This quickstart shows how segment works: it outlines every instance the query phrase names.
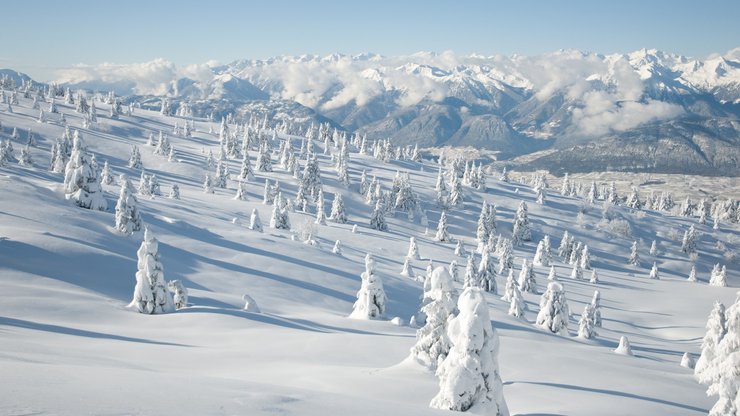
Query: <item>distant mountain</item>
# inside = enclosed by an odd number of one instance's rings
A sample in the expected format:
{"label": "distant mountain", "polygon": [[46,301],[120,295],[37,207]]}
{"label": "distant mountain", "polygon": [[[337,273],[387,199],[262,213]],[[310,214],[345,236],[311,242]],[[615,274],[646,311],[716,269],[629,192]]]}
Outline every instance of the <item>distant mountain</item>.
{"label": "distant mountain", "polygon": [[292,108],[305,114],[309,108],[317,119],[328,119],[345,128],[375,139],[391,138],[397,144],[418,143],[423,146],[469,146],[494,152],[498,159],[517,163],[519,156],[528,155],[526,165],[556,171],[573,171],[597,169],[676,171],[716,175],[740,175],[740,63],[735,54],[702,60],[646,49],[626,54],[604,55],[567,50],[536,56],[458,56],[451,53],[422,53],[401,57],[384,57],[376,54],[278,57],[265,60],[242,60],[211,68],[207,80],[173,79],[163,88],[174,102],[185,100],[199,104],[193,108],[220,113],[245,111],[247,103],[275,100],[298,103]]}

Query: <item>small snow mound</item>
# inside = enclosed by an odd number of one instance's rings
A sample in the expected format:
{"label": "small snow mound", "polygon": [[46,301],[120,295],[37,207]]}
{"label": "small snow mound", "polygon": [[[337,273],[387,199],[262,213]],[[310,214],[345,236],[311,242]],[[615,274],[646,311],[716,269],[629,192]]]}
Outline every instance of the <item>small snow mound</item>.
{"label": "small snow mound", "polygon": [[401,327],[399,326],[404,326],[404,324],[405,324],[403,319],[399,317],[394,317],[390,322],[395,325]]}
{"label": "small snow mound", "polygon": [[245,302],[245,305],[243,309],[248,312],[257,313],[261,313],[261,311],[256,302],[252,297],[247,294],[244,294],[242,298]]}
{"label": "small snow mound", "polygon": [[627,337],[625,336],[621,336],[619,345],[614,351],[616,354],[632,356],[633,354],[631,348],[631,346]]}
{"label": "small snow mound", "polygon": [[690,353],[686,352],[685,352],[682,357],[680,364],[680,366],[686,368],[690,369],[694,369],[696,363],[694,358]]}

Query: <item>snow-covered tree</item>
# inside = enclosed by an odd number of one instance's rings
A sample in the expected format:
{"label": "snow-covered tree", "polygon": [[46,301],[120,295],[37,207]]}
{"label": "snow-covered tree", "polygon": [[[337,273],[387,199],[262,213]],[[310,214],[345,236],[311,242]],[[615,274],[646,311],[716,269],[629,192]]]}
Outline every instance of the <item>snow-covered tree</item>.
{"label": "snow-covered tree", "polygon": [[550,281],[557,281],[558,279],[556,271],[554,267],[551,264],[547,279]]}
{"label": "snow-covered tree", "polygon": [[324,201],[323,190],[320,189],[318,195],[316,206],[316,213],[315,224],[326,225],[326,217],[324,205]]}
{"label": "snow-covered tree", "polygon": [[510,240],[505,240],[502,244],[500,253],[499,258],[498,269],[498,273],[502,275],[507,274],[509,269],[513,268],[513,248]]}
{"label": "snow-covered tree", "polygon": [[176,309],[180,309],[186,307],[188,302],[188,293],[187,289],[180,280],[173,280],[168,282],[168,290],[172,293],[173,297],[174,304]]}
{"label": "snow-covered tree", "polygon": [[450,241],[451,237],[448,231],[447,226],[447,214],[444,209],[441,214],[440,219],[438,223],[437,231],[435,236],[435,240],[442,242]]}
{"label": "snow-covered tree", "polygon": [[579,320],[579,325],[578,336],[582,338],[589,339],[594,338],[597,334],[595,329],[594,316],[594,307],[590,304],[585,304],[583,312]]}
{"label": "snow-covered tree", "polygon": [[342,194],[336,193],[334,198],[331,209],[330,217],[329,219],[333,221],[344,225],[347,221],[347,217],[343,200]]}
{"label": "snow-covered tree", "polygon": [[430,288],[425,294],[428,303],[422,307],[421,311],[426,318],[425,325],[416,332],[416,344],[411,348],[411,357],[423,365],[434,370],[446,357],[451,346],[450,340],[447,335],[447,324],[456,311],[456,295],[451,276],[445,268],[440,266],[434,269],[430,277]]}
{"label": "snow-covered tree", "polygon": [[203,189],[204,193],[213,194],[214,192],[211,177],[209,173],[206,173],[203,185]]}
{"label": "snow-covered tree", "polygon": [[497,293],[497,289],[495,277],[495,268],[493,260],[492,260],[488,251],[484,251],[481,257],[481,261],[479,265],[477,280],[482,289],[488,292]]}
{"label": "snow-covered tree", "polygon": [[382,231],[388,231],[388,226],[385,220],[385,211],[382,205],[381,201],[377,201],[374,209],[371,215],[370,222],[370,227],[377,230]]}
{"label": "snow-covered tree", "polygon": [[455,249],[454,254],[459,257],[464,257],[468,254],[467,253],[461,240],[457,240]]}
{"label": "snow-covered tree", "polygon": [[175,309],[174,301],[171,294],[168,290],[164,278],[164,273],[158,250],[158,241],[149,230],[145,227],[144,239],[137,253],[138,262],[137,260],[136,284],[132,301],[128,307],[135,307],[140,313],[153,314],[173,312]]}
{"label": "snow-covered tree", "polygon": [[335,244],[332,250],[332,253],[338,255],[342,256],[342,248],[341,241],[336,239]]}
{"label": "snow-covered tree", "polygon": [[512,242],[518,245],[525,241],[531,241],[531,231],[527,211],[527,206],[525,202],[521,201],[517,210],[513,225],[512,238]]}
{"label": "snow-covered tree", "polygon": [[534,270],[531,264],[525,259],[523,259],[522,264],[522,268],[519,275],[518,280],[518,286],[521,292],[525,292],[534,293],[538,293],[537,289],[536,278]]}
{"label": "snow-covered tree", "polygon": [[591,270],[590,255],[588,247],[588,245],[584,245],[582,250],[581,251],[580,260],[579,258],[581,269],[586,270]]}
{"label": "snow-covered tree", "polygon": [[[508,314],[512,316],[518,317],[522,317],[526,309],[526,305],[522,296],[521,292],[516,284],[514,284],[513,287],[511,298],[509,302],[509,307]],[[513,271],[509,271],[511,276],[513,281]]]}
{"label": "snow-covered tree", "polygon": [[546,244],[545,239],[549,240],[548,236],[545,236],[538,244],[535,255],[533,260],[533,264],[535,265],[547,267],[549,266],[550,259],[548,257],[546,251]]}
{"label": "snow-covered tree", "polygon": [[349,317],[355,319],[367,319],[382,318],[385,311],[385,306],[387,299],[383,286],[381,278],[375,274],[374,261],[371,256],[366,256],[366,270],[361,275],[361,287],[357,294],[357,300],[353,306],[353,311]]}
{"label": "snow-covered tree", "polygon": [[655,240],[653,240],[650,247],[649,254],[652,256],[657,256],[658,252],[657,241]]}
{"label": "snow-covered tree", "polygon": [[536,319],[536,325],[548,330],[554,333],[564,335],[568,335],[568,322],[570,314],[564,290],[562,285],[555,281],[551,281],[548,285],[547,289],[540,298],[540,310]]}
{"label": "snow-covered tree", "polygon": [[416,278],[411,262],[411,258],[407,256],[407,257],[404,258],[404,262],[402,270],[400,273],[400,275],[414,279]]}
{"label": "snow-covered tree", "polygon": [[250,218],[250,223],[249,228],[254,231],[263,232],[263,229],[259,214],[256,208],[255,207],[252,211]]}
{"label": "snow-covered tree", "polygon": [[572,270],[570,275],[571,279],[578,280],[583,280],[583,270],[579,262],[575,262],[575,263]]}
{"label": "snow-covered tree", "polygon": [[449,197],[449,202],[452,206],[456,206],[460,205],[464,202],[464,198],[462,185],[460,181],[456,175],[453,175],[452,179],[452,183],[450,185],[451,190]]}
{"label": "snow-covered tree", "polygon": [[257,161],[258,171],[263,172],[272,172],[272,168],[271,153],[269,146],[266,141],[260,147]]}
{"label": "snow-covered tree", "polygon": [[697,276],[696,265],[694,264],[692,264],[689,275],[687,279],[687,281],[692,282],[696,282],[698,281]]}
{"label": "snow-covered tree", "polygon": [[235,200],[245,201],[247,198],[246,184],[244,181],[240,180],[238,183],[236,193],[234,197]]}
{"label": "snow-covered tree", "polygon": [[416,242],[415,237],[411,236],[409,240],[409,247],[407,257],[416,260],[420,260],[421,258],[419,254],[418,247]]}
{"label": "snow-covered tree", "polygon": [[500,416],[508,416],[509,412],[503,394],[503,389],[497,360],[499,345],[498,335],[491,326],[487,304],[479,288],[466,288],[460,296],[458,303],[459,314],[448,323],[447,334],[453,345],[445,359],[439,366],[436,373],[439,379],[440,390],[430,403],[432,408],[479,413]]}
{"label": "snow-covered tree", "polygon": [[654,279],[658,280],[660,278],[659,275],[659,271],[657,266],[657,262],[654,262],[651,269],[649,276],[650,279]]}
{"label": "snow-covered tree", "polygon": [[290,225],[289,214],[287,210],[283,205],[282,199],[282,195],[279,193],[276,197],[273,205],[273,209],[271,214],[270,223],[270,227],[276,229],[283,229],[290,230]]}
{"label": "snow-covered tree", "polygon": [[175,184],[174,183],[171,187],[170,193],[169,193],[168,197],[171,199],[179,200],[180,198],[180,194],[179,185]]}
{"label": "snow-covered tree", "polygon": [[697,233],[694,225],[691,225],[687,231],[685,231],[682,241],[682,245],[681,249],[684,253],[689,254],[695,253],[696,249]]}
{"label": "snow-covered tree", "polygon": [[138,208],[138,204],[133,192],[133,187],[128,179],[124,176],[122,180],[121,188],[118,200],[115,209],[115,226],[116,230],[124,234],[130,234],[140,230],[143,222]]}
{"label": "snow-covered tree", "polygon": [[463,283],[465,288],[470,287],[479,287],[477,280],[477,271],[478,267],[475,263],[475,259],[473,254],[469,254],[467,258],[464,279]]}
{"label": "snow-covered tree", "polygon": [[709,285],[714,286],[725,287],[727,286],[726,273],[726,266],[724,265],[720,266],[718,262],[714,267],[710,275]]}
{"label": "snow-covered tree", "polygon": [[97,172],[91,165],[90,158],[81,137],[75,134],[72,150],[72,154],[65,168],[64,188],[66,199],[73,200],[79,207],[90,209],[103,211],[107,209],[107,203],[103,195]]}
{"label": "snow-covered tree", "polygon": [[719,395],[718,400],[709,412],[709,416],[732,415],[737,414],[740,410],[740,358],[740,294],[735,303],[726,310],[726,332],[716,348],[716,358],[712,361],[713,376],[707,390],[707,395]]}
{"label": "snow-covered tree", "polygon": [[589,281],[590,283],[594,284],[599,283],[599,279],[598,272],[596,269],[592,269],[591,274]]}
{"label": "snow-covered tree", "polygon": [[637,241],[632,242],[630,257],[628,262],[632,265],[639,266],[640,266],[640,257],[639,255]]}
{"label": "snow-covered tree", "polygon": [[621,335],[620,340],[618,347],[613,351],[617,354],[631,356],[633,355],[630,343],[627,337],[626,336],[622,336]]}
{"label": "snow-covered tree", "polygon": [[700,383],[708,385],[717,381],[717,372],[716,361],[718,358],[718,347],[720,342],[725,335],[726,331],[726,326],[725,307],[721,302],[716,301],[706,323],[706,332],[703,338],[701,346],[701,352],[694,369],[694,373],[697,379]]}
{"label": "snow-covered tree", "polygon": [[102,184],[109,185],[113,184],[113,175],[112,175],[108,161],[105,161],[101,172],[101,180]]}
{"label": "snow-covered tree", "polygon": [[500,298],[505,302],[510,302],[513,297],[515,289],[518,290],[518,284],[514,276],[514,270],[509,268],[509,272],[505,284],[504,295]]}
{"label": "snow-covered tree", "polygon": [[601,299],[600,292],[597,290],[595,290],[591,301],[591,306],[593,307],[594,325],[598,327],[602,327],[602,322],[601,307],[600,303]]}
{"label": "snow-covered tree", "polygon": [[686,352],[685,352],[682,357],[680,362],[680,366],[685,368],[692,369],[695,367],[695,361],[693,357],[690,353]]}

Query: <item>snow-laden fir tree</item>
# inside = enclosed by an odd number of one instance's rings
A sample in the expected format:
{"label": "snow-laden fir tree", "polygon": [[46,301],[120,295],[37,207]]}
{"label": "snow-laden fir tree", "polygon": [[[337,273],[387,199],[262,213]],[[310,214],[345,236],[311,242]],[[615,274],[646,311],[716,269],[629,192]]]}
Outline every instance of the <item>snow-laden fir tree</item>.
{"label": "snow-laden fir tree", "polygon": [[457,299],[451,276],[445,268],[440,266],[434,269],[430,277],[430,289],[424,296],[430,301],[420,309],[426,318],[425,325],[416,332],[416,344],[411,348],[411,357],[421,364],[431,369],[436,369],[441,362],[445,359],[451,346],[447,333],[447,326],[450,317],[455,315]]}
{"label": "snow-laden fir tree", "polygon": [[546,254],[545,244],[545,239],[550,239],[546,235],[538,244],[535,255],[532,262],[535,265],[547,267],[550,265],[549,262],[550,260]]}
{"label": "snow-laden fir tree", "polygon": [[101,173],[101,180],[102,184],[109,185],[113,184],[113,176],[112,174],[107,159],[104,163]]}
{"label": "snow-laden fir tree", "polygon": [[690,353],[686,352],[685,352],[680,362],[680,366],[685,368],[692,369],[695,367],[695,361],[693,357]]}
{"label": "snow-laden fir tree", "polygon": [[407,257],[404,258],[404,262],[402,270],[400,273],[400,275],[414,279],[416,278],[411,262],[411,258],[407,256]]}
{"label": "snow-laden fir tree", "polygon": [[596,269],[592,269],[591,274],[589,281],[590,283],[594,284],[599,283],[599,279],[598,272]]}
{"label": "snow-laden fir tree", "polygon": [[347,217],[344,205],[343,200],[342,194],[336,193],[334,199],[332,202],[330,217],[329,219],[337,223],[344,224],[347,222]]}
{"label": "snow-laden fir tree", "polygon": [[448,231],[447,222],[447,215],[446,210],[443,210],[440,217],[438,224],[437,231],[435,236],[435,240],[442,242],[450,241],[451,237]]}
{"label": "snow-laden fir tree", "polygon": [[510,268],[505,284],[504,295],[500,298],[505,302],[510,302],[513,296],[515,289],[518,290],[518,284],[514,276],[514,270]]}
{"label": "snow-laden fir tree", "polygon": [[657,262],[654,262],[651,269],[649,276],[650,280],[651,279],[659,280],[660,279],[659,275],[659,271],[657,266]]}
{"label": "snow-laden fir tree", "polygon": [[263,229],[259,214],[256,208],[255,207],[252,211],[250,218],[250,223],[249,228],[254,231],[263,232]]}
{"label": "snow-laden fir tree", "polygon": [[498,363],[499,340],[496,331],[492,328],[487,304],[480,289],[467,287],[459,297],[457,307],[460,313],[448,323],[447,334],[453,345],[444,361],[440,364],[436,372],[439,379],[440,390],[430,403],[432,408],[479,413],[500,416],[508,416],[509,412],[503,394],[503,390]]}
{"label": "snow-laden fir tree", "polygon": [[694,225],[691,225],[687,231],[685,231],[682,241],[682,245],[681,249],[684,253],[688,254],[695,253],[696,249],[697,233]]}
{"label": "snow-laden fir tree", "polygon": [[536,325],[548,330],[553,333],[564,335],[568,335],[569,310],[563,287],[560,283],[553,281],[548,284],[547,289],[540,298],[540,310],[536,319]]}
{"label": "snow-laden fir tree", "polygon": [[448,267],[448,271],[452,278],[453,282],[457,282],[459,281],[458,272],[458,264],[457,260],[452,260],[449,265]]}
{"label": "snow-laden fir tree", "polygon": [[716,362],[718,358],[718,346],[720,342],[725,335],[726,331],[725,307],[721,302],[716,301],[706,323],[706,332],[703,338],[701,346],[701,352],[694,369],[694,373],[698,381],[703,384],[708,385],[712,384],[717,381],[717,369]]}
{"label": "snow-laden fir tree", "polygon": [[657,242],[656,240],[653,240],[650,247],[649,254],[652,256],[656,256],[658,255],[658,251]]}
{"label": "snow-laden fir tree", "polygon": [[507,274],[509,269],[513,268],[513,248],[510,240],[506,239],[508,240],[503,241],[499,257],[498,269],[498,273],[502,275]]}
{"label": "snow-laden fir tree", "polygon": [[475,262],[474,254],[470,253],[467,257],[464,279],[463,283],[465,288],[470,287],[479,287],[477,279],[478,275],[477,272],[478,268]]}
{"label": "snow-laden fir tree", "polygon": [[171,199],[179,200],[180,198],[180,194],[179,185],[175,184],[174,183],[171,187],[170,193],[169,193],[168,197]]}
{"label": "snow-laden fir tree", "polygon": [[565,230],[558,249],[558,256],[561,257],[565,262],[569,259],[571,252],[571,237],[567,230]]}
{"label": "snow-laden fir tree", "polygon": [[627,337],[626,336],[622,336],[621,335],[620,340],[618,347],[613,351],[617,354],[631,356],[633,355],[630,343]]}
{"label": "snow-laden fir tree", "polygon": [[206,173],[203,185],[203,189],[204,193],[213,194],[214,192],[211,177],[209,173]]}
{"label": "snow-laden fir tree", "polygon": [[245,152],[243,156],[242,161],[239,177],[240,180],[253,180],[254,176],[251,164],[249,157],[248,152]]}
{"label": "snow-laden fir tree", "polygon": [[693,264],[692,265],[687,281],[692,282],[696,282],[698,281],[697,277],[696,266],[697,265]]}
{"label": "snow-laden fir tree", "polygon": [[547,281],[557,281],[558,279],[556,271],[554,267],[554,266],[551,265],[550,268],[547,279],[549,280]]}
{"label": "snow-laden fir tree", "polygon": [[640,266],[640,257],[639,255],[637,241],[634,241],[631,246],[631,250],[630,257],[628,263],[632,265],[639,266]]}
{"label": "snow-laden fir tree", "polygon": [[154,196],[160,196],[161,194],[161,188],[157,177],[156,174],[152,174],[149,178],[148,182],[149,186],[149,195]]}
{"label": "snow-laden fir tree", "polygon": [[361,287],[357,294],[357,300],[353,306],[353,310],[349,317],[355,319],[369,319],[382,318],[385,311],[385,306],[387,299],[383,286],[381,278],[375,274],[374,260],[369,254],[366,257],[366,270],[361,275]]}
{"label": "snow-laden fir tree", "polygon": [[276,229],[283,229],[290,230],[290,225],[289,214],[287,210],[284,206],[282,199],[282,194],[279,193],[276,197],[274,202],[270,220],[270,227]]}
{"label": "snow-laden fir tree", "polygon": [[246,183],[241,180],[238,182],[236,194],[234,197],[235,200],[245,201],[247,198]]}
{"label": "snow-laden fir tree", "polygon": [[457,240],[455,250],[454,252],[455,256],[462,257],[466,257],[467,253],[461,240]]}
{"label": "snow-laden fir tree", "polygon": [[601,309],[600,300],[601,302],[600,292],[597,290],[595,290],[591,300],[591,304],[593,308],[594,321],[594,325],[598,327],[602,327],[602,320]]}
{"label": "snow-laden fir tree", "polygon": [[497,293],[497,289],[495,277],[496,276],[494,262],[491,258],[489,251],[484,251],[482,255],[478,270],[478,275],[477,280],[483,290],[496,294]]}
{"label": "snow-laden fir tree", "polygon": [[168,290],[172,293],[173,297],[174,304],[176,309],[180,309],[186,307],[188,302],[188,293],[187,289],[180,280],[173,280],[168,282]]}
{"label": "snow-laden fir tree", "polygon": [[326,225],[326,215],[325,215],[323,190],[320,189],[318,195],[316,206],[316,213],[315,224]]}
{"label": "snow-laden fir tree", "polygon": [[584,245],[581,251],[580,260],[579,258],[581,269],[584,270],[591,270],[590,254],[589,252],[588,245]]}
{"label": "snow-laden fir tree", "polygon": [[22,147],[21,152],[18,160],[18,164],[21,166],[25,166],[29,167],[33,166],[33,160],[30,152],[30,148],[28,144],[23,148]]}
{"label": "snow-laden fir tree", "polygon": [[415,260],[419,260],[421,259],[415,237],[411,236],[409,240],[409,247],[407,255],[407,257]]}
{"label": "snow-laden fir tree", "polygon": [[589,339],[594,338],[597,334],[595,329],[594,316],[594,307],[590,304],[585,304],[583,312],[579,320],[578,336],[585,339]]}
{"label": "snow-laden fir tree", "polygon": [[488,218],[489,214],[489,204],[485,201],[483,201],[480,214],[478,219],[476,233],[476,240],[478,244],[477,252],[481,254],[483,247],[489,239],[491,232],[489,228]]}
{"label": "snow-laden fir tree", "polygon": [[[522,317],[526,309],[526,305],[523,300],[521,291],[515,283],[513,286],[511,298],[509,302],[509,307],[508,314],[512,316],[518,317]],[[510,274],[513,281],[513,271],[510,270]]]}
{"label": "snow-laden fir tree", "polygon": [[717,357],[714,361],[714,375],[712,383],[708,385],[707,395],[719,395],[718,399],[714,406],[710,409],[709,416],[737,415],[740,409],[740,293],[734,304],[726,309],[726,332],[717,346]]}
{"label": "snow-laden fir tree", "polygon": [[453,174],[452,181],[449,188],[451,188],[449,198],[449,204],[453,206],[457,206],[463,204],[464,198],[462,184],[457,176]]}
{"label": "snow-laden fir tree", "polygon": [[141,157],[140,152],[138,146],[132,144],[131,149],[131,154],[128,163],[128,167],[136,169],[141,169],[142,167]]}
{"label": "snow-laden fir tree", "polygon": [[336,239],[335,244],[332,250],[332,253],[338,255],[342,256],[342,248],[341,241]]}
{"label": "snow-laden fir tree", "polygon": [[136,284],[133,297],[129,307],[135,307],[140,313],[151,314],[155,314],[173,312],[175,308],[174,302],[171,294],[168,290],[164,278],[164,273],[158,250],[158,241],[149,230],[145,227],[144,239],[137,253],[138,262],[137,260]]}
{"label": "snow-laden fir tree", "polygon": [[272,172],[272,168],[271,153],[269,146],[266,141],[260,146],[259,150],[257,162],[258,171],[263,172]]}
{"label": "snow-laden fir tree", "polygon": [[388,226],[385,220],[385,211],[382,205],[381,201],[377,201],[374,209],[371,215],[370,221],[369,223],[371,228],[376,230],[383,231],[388,231]]}
{"label": "snow-laden fir tree", "polygon": [[525,202],[521,201],[517,210],[513,225],[512,238],[512,243],[518,245],[526,241],[531,241],[531,231],[527,211],[527,206]]}
{"label": "snow-laden fir tree", "polygon": [[579,262],[576,262],[573,267],[572,271],[571,272],[570,278],[576,280],[583,280],[583,270],[581,267]]}
{"label": "snow-laden fir tree", "polygon": [[115,209],[115,227],[118,232],[125,234],[130,234],[134,232],[139,231],[142,227],[143,222],[138,208],[138,204],[133,192],[133,186],[125,175],[123,175],[120,193]]}
{"label": "snow-laden fir tree", "polygon": [[726,266],[724,265],[720,266],[719,262],[714,266],[710,275],[709,286],[727,287],[726,272]]}
{"label": "snow-laden fir tree", "polygon": [[538,293],[537,289],[536,278],[534,270],[531,264],[525,259],[523,259],[522,264],[522,268],[519,275],[518,280],[518,286],[521,292],[525,292],[534,293],[534,294]]}
{"label": "snow-laden fir tree", "polygon": [[66,199],[74,201],[78,206],[83,208],[103,211],[107,209],[107,203],[103,195],[97,172],[91,165],[89,156],[86,151],[86,147],[81,137],[76,134],[73,142],[72,153],[68,162],[65,168],[64,189]]}

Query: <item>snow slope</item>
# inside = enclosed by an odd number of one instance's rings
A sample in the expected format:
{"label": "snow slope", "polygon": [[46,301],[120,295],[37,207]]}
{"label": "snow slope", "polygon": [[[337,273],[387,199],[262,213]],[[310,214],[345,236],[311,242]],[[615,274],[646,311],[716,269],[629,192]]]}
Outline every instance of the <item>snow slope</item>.
{"label": "snow slope", "polygon": [[[378,232],[367,227],[371,209],[356,190],[361,170],[378,176],[387,190],[397,169],[411,174],[414,189],[424,198],[432,229],[441,214],[433,204],[436,163],[384,162],[352,152],[350,170],[353,186],[348,190],[339,183],[321,144],[317,146],[327,202],[342,192],[351,222],[318,226],[319,248],[291,240],[291,232],[267,228],[271,207],[261,203],[264,179],[278,180],[288,197],[295,196],[297,181],[275,164],[275,173],[260,174],[247,185],[248,201],[234,201],[236,181],[212,195],[202,193],[204,149],[217,150],[218,140],[205,121],[197,121],[194,138],[169,137],[179,156],[176,163],[154,155],[145,143],[149,131],[171,132],[173,124],[184,120],[142,110],[116,120],[107,119],[107,104],[97,103],[99,119],[94,130],[81,129],[82,120],[72,107],[57,103],[71,127],[78,128],[100,163],[107,159],[116,174],[125,173],[137,183],[140,172],[125,167],[132,143],[140,146],[146,172],[156,173],[166,193],[173,182],[180,185],[182,200],[139,198],[144,220],[159,240],[166,280],[181,279],[190,292],[190,306],[173,314],[149,316],[127,310],[135,284],[136,252],[143,235],[123,236],[115,232],[113,210],[120,187],[104,185],[109,212],[83,211],[63,198],[62,175],[47,172],[50,145],[64,132],[56,114],[46,115],[51,121],[40,125],[29,100],[21,98],[13,113],[0,111],[3,139],[17,126],[21,137],[14,144],[16,156],[25,142],[25,130],[32,128],[40,145],[31,150],[36,166],[28,168],[12,164],[0,169],[0,369],[0,414],[185,414],[408,415],[447,414],[427,407],[438,388],[435,375],[405,360],[414,341],[415,328],[393,325],[389,320],[361,321],[347,319],[359,287],[365,253],[373,253],[389,299],[387,319],[398,316],[406,320],[418,310],[422,284],[399,275],[410,236],[416,236],[422,259],[414,263],[416,275],[423,275],[428,258],[441,265],[457,259],[464,270],[464,259],[454,257],[454,243],[438,243],[402,214],[389,219],[389,232]],[[700,225],[699,285],[684,281],[691,265],[671,235],[690,226],[692,219],[668,217],[653,211],[637,216],[620,207],[614,210],[629,221],[642,250],[641,268],[626,265],[631,240],[599,229],[600,207],[589,210],[581,227],[574,222],[581,200],[551,194],[545,207],[534,203],[535,194],[527,187],[489,179],[486,193],[466,188],[466,204],[448,213],[450,232],[472,250],[480,204],[483,199],[497,204],[499,231],[509,236],[513,214],[521,199],[529,204],[534,240],[515,249],[517,268],[523,257],[532,258],[538,239],[549,233],[556,248],[565,229],[589,246],[593,266],[599,269],[601,284],[569,280],[570,266],[554,261],[572,311],[569,338],[550,334],[533,326],[540,296],[524,293],[529,310],[521,320],[507,315],[508,306],[495,295],[488,295],[491,317],[501,339],[500,362],[506,400],[513,414],[585,415],[662,414],[705,414],[714,401],[679,363],[683,352],[698,352],[707,316],[715,299],[731,304],[740,280],[736,264],[728,264],[729,288],[707,287],[708,271],[722,256],[715,246],[719,238],[731,250],[738,250],[738,227],[726,225],[719,233]],[[596,289],[601,290],[604,324],[595,340],[576,339],[577,317]],[[647,252],[653,238],[659,240],[661,281],[646,279],[653,259]],[[629,336],[635,357],[613,354],[621,335]],[[252,208],[258,209],[266,232],[250,231],[247,226]],[[241,311],[245,292],[258,302],[262,314]],[[310,214],[290,213],[294,230],[313,219],[313,205]],[[535,267],[540,291],[545,288],[547,269]],[[342,240],[344,255],[331,254],[336,239]],[[230,161],[230,172],[238,172],[239,162]],[[504,278],[498,275],[498,288],[503,289]]]}

